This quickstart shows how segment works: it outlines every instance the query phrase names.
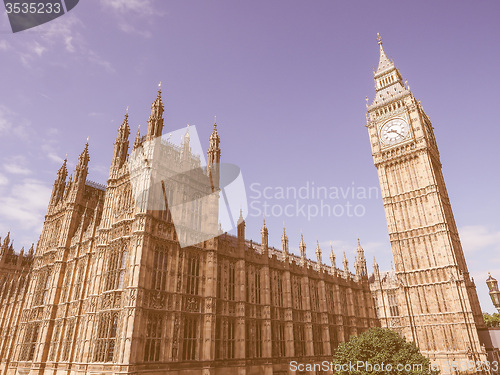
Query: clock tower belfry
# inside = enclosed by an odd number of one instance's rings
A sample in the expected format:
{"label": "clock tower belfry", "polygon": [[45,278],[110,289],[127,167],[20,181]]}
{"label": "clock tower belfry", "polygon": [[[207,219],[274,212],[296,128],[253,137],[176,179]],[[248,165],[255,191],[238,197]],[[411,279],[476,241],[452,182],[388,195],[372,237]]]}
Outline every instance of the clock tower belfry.
{"label": "clock tower belfry", "polygon": [[474,282],[470,278],[446,188],[438,149],[430,119],[425,113],[420,102],[413,96],[409,86],[383,49],[381,37],[377,36],[381,55],[374,75],[376,95],[372,103],[367,105],[367,124],[374,162],[378,172],[398,284],[397,299],[400,306],[398,317],[386,319],[388,325],[402,334],[410,341],[414,341],[423,353],[440,366],[442,375],[447,373],[447,363],[454,361],[486,360],[486,352],[482,349],[478,334],[478,328],[485,328]]}

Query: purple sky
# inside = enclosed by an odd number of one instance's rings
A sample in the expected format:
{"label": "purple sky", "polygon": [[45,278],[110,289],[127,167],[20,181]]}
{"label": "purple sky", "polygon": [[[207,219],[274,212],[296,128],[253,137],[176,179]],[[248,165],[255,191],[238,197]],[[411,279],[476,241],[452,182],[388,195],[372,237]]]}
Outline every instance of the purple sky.
{"label": "purple sky", "polygon": [[[310,186],[362,190],[379,187],[365,124],[365,97],[374,98],[373,68],[378,62],[377,31],[383,36],[385,51],[395,62],[433,122],[444,168],[444,174],[471,275],[475,277],[483,311],[494,312],[484,282],[488,271],[500,279],[499,163],[500,159],[498,105],[500,53],[499,1],[469,2],[443,1],[439,2],[361,1],[215,1],[83,0],[70,14],[28,31],[12,35],[5,13],[0,20],[0,52],[2,61],[0,115],[0,237],[10,230],[17,250],[38,240],[52,184],[66,152],[72,170],[86,140],[90,136],[91,180],[106,183],[117,128],[128,105],[133,135],[141,123],[143,134],[158,82],[162,80],[166,131],[178,129],[189,123],[195,125],[206,149],[214,118],[217,114],[223,161],[241,166],[251,204],[258,209],[266,202],[278,212],[287,205],[321,206],[319,199],[257,199],[255,190]],[[375,254],[383,270],[391,267],[392,258],[381,197],[363,198],[326,199],[324,203],[346,209],[346,205],[358,206],[359,215],[304,217],[301,212],[267,217],[271,245],[279,247],[284,219],[292,251],[296,254],[302,228],[309,256],[314,259],[316,238],[322,246],[324,262],[329,262],[329,241],[333,241],[339,266],[345,249],[352,269],[358,235],[370,264]],[[247,237],[260,242],[261,213],[251,208],[247,223]]]}

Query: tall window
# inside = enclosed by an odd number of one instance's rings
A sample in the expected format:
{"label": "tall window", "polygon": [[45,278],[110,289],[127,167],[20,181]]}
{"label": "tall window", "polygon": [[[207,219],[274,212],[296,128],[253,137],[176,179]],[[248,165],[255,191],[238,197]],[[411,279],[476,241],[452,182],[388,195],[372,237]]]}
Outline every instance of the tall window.
{"label": "tall window", "polygon": [[168,255],[164,248],[161,248],[157,246],[154,252],[153,266],[152,283],[152,289],[161,290],[166,290],[166,282],[168,273],[167,268],[167,263]]}
{"label": "tall window", "polygon": [[144,361],[148,362],[160,360],[160,352],[162,332],[162,319],[161,315],[150,313],[148,315],[146,329],[146,337],[144,357]]}
{"label": "tall window", "polygon": [[323,343],[322,336],[321,325],[317,324],[313,324],[312,328],[313,334],[313,345],[314,355],[318,356],[323,354]]}
{"label": "tall window", "polygon": [[216,359],[231,359],[235,357],[235,318],[219,317],[216,320]]}
{"label": "tall window", "polygon": [[34,300],[34,305],[36,306],[45,304],[49,291],[51,279],[51,268],[47,268],[44,270],[40,270],[35,293]]}
{"label": "tall window", "polygon": [[279,321],[271,321],[272,341],[272,355],[275,357],[282,357],[286,356],[285,347],[285,330],[284,323]]}
{"label": "tall window", "polygon": [[262,322],[258,320],[246,320],[246,359],[254,358],[258,358],[262,357]]}
{"label": "tall window", "polygon": [[254,265],[248,265],[245,272],[246,276],[246,301],[252,303],[261,304],[260,275],[260,269],[255,267]]}
{"label": "tall window", "polygon": [[294,309],[298,310],[302,310],[303,307],[302,294],[301,280],[300,278],[296,276],[292,276],[292,305]]}
{"label": "tall window", "polygon": [[54,333],[53,334],[50,342],[49,361],[57,361],[57,357],[56,359],[55,356],[59,342],[60,338],[59,338],[61,330],[62,321],[58,321],[55,325]]}
{"label": "tall window", "polygon": [[186,294],[199,295],[199,279],[200,277],[199,272],[199,268],[200,262],[198,256],[194,255],[187,255],[187,269],[186,290]]}
{"label": "tall window", "polygon": [[79,264],[78,267],[76,274],[76,278],[74,287],[73,296],[73,300],[76,300],[80,298],[80,294],[83,282],[84,274],[84,264]]}
{"label": "tall window", "polygon": [[183,347],[182,360],[196,360],[197,358],[198,329],[197,318],[195,317],[186,317],[184,321]]}
{"label": "tall window", "polygon": [[311,310],[316,312],[319,311],[319,299],[318,288],[318,284],[316,281],[310,280],[309,279],[310,293]]}
{"label": "tall window", "polygon": [[334,309],[335,305],[335,300],[333,286],[332,284],[325,284],[326,286],[326,293],[327,305],[328,313],[333,314],[335,313]]}
{"label": "tall window", "polygon": [[201,197],[195,196],[193,200],[192,199],[190,203],[191,209],[191,223],[190,227],[194,230],[199,231],[201,230],[202,216],[202,201]]}
{"label": "tall window", "polygon": [[229,265],[228,284],[228,299],[231,300],[235,300],[235,288],[236,284],[235,269],[235,263],[230,261]]}
{"label": "tall window", "polygon": [[295,357],[300,357],[305,356],[305,333],[304,324],[298,323],[294,323],[293,327],[294,335],[294,343]]}
{"label": "tall window", "polygon": [[255,302],[256,304],[260,304],[261,302],[261,280],[260,269],[256,269],[255,276],[254,275],[255,281]]}
{"label": "tall window", "polygon": [[113,360],[115,349],[115,343],[117,332],[118,314],[116,313],[107,312],[99,314],[98,321],[97,335],[94,353],[94,362],[112,362]]}
{"label": "tall window", "polygon": [[340,300],[341,304],[342,310],[342,314],[347,316],[348,314],[348,302],[346,288],[342,287],[340,289],[341,302]]}
{"label": "tall window", "polygon": [[397,301],[396,292],[395,291],[391,291],[389,292],[388,293],[388,300],[390,313],[392,317],[400,316],[399,315],[399,310]]}
{"label": "tall window", "polygon": [[63,287],[61,299],[62,302],[66,302],[66,299],[69,293],[69,291],[72,281],[72,277],[73,269],[74,265],[69,263],[66,269],[65,281]]}
{"label": "tall window", "polygon": [[271,304],[275,306],[282,307],[283,305],[283,287],[282,276],[280,272],[278,271],[274,271],[273,270],[271,282],[272,280],[271,297]]}
{"label": "tall window", "polygon": [[330,345],[332,353],[337,348],[338,344],[338,339],[337,330],[336,326],[329,325],[330,343]]}
{"label": "tall window", "polygon": [[119,289],[123,289],[123,283],[125,271],[125,267],[127,256],[126,245],[123,245],[123,247],[114,249],[109,253],[107,265],[107,269],[104,275],[105,283],[105,291]]}
{"label": "tall window", "polygon": [[27,324],[22,347],[21,356],[21,360],[27,361],[31,361],[34,359],[34,355],[36,350],[36,346],[38,338],[40,323],[31,323]]}
{"label": "tall window", "polygon": [[373,299],[376,315],[379,319],[380,317],[380,310],[379,301],[377,296],[374,296]]}
{"label": "tall window", "polygon": [[68,361],[70,353],[73,343],[73,337],[74,333],[75,323],[74,319],[67,321],[67,323],[65,337],[65,339],[63,343],[63,352],[61,360],[64,361]]}

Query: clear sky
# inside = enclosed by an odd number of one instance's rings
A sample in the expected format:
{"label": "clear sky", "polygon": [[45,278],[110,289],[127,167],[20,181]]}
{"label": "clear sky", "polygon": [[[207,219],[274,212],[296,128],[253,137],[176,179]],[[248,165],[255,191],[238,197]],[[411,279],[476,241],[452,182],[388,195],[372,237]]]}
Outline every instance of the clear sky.
{"label": "clear sky", "polygon": [[[309,257],[314,259],[315,242],[319,240],[325,262],[329,263],[329,242],[333,241],[339,267],[345,250],[352,270],[357,238],[361,239],[370,267],[375,254],[382,270],[390,269],[392,258],[381,197],[377,195],[378,179],[365,126],[365,97],[374,98],[373,68],[378,62],[377,31],[382,35],[386,53],[392,58],[433,122],[442,160],[445,179],[470,270],[475,279],[483,311],[494,312],[484,282],[489,271],[500,280],[499,160],[500,121],[498,114],[500,50],[500,2],[444,1],[437,2],[365,1],[214,1],[84,0],[68,14],[39,27],[12,35],[5,13],[0,18],[0,55],[3,71],[0,78],[0,237],[10,230],[17,250],[38,240],[54,177],[67,152],[70,173],[89,136],[91,163],[89,179],[106,183],[116,132],[128,105],[132,135],[140,123],[144,132],[158,82],[162,81],[165,107],[165,131],[180,129],[188,123],[196,126],[205,149],[216,114],[222,150],[222,160],[241,166],[251,206],[247,220],[247,237],[259,241],[264,203],[270,206],[267,220],[271,245],[279,247],[284,220],[292,251],[297,253],[302,228]],[[321,209],[321,198],[312,197],[313,185],[330,192],[323,201],[334,213],[307,217],[307,210]],[[292,192],[303,187],[301,196],[294,198]],[[280,197],[280,190],[288,188],[289,196]]]}

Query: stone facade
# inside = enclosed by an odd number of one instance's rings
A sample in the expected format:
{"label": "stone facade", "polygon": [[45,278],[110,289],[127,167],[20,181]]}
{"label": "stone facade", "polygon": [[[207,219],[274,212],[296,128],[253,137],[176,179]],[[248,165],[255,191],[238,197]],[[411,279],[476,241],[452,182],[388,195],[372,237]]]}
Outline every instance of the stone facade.
{"label": "stone facade", "polygon": [[[23,274],[26,281],[17,288],[10,287],[9,304],[3,305],[2,344],[0,371],[4,374],[180,374],[283,374],[288,372],[289,361],[317,362],[330,359],[337,344],[378,324],[369,285],[363,249],[359,245],[355,275],[349,272],[347,258],[343,270],[336,269],[333,249],[330,256],[333,265],[323,265],[321,247],[316,246],[316,263],[305,257],[305,241],[300,240],[301,257],[290,254],[285,229],[282,235],[282,250],[268,247],[268,229],[263,222],[261,244],[245,240],[245,221],[240,218],[236,237],[225,233],[193,246],[181,248],[169,210],[147,210],[133,198],[128,164],[130,128],[127,115],[118,130],[107,187],[87,180],[89,157],[88,142],[79,158],[74,174],[68,178],[66,161],[57,173],[42,232],[34,255],[28,255],[29,263]],[[137,135],[132,149],[137,149],[143,142],[163,134],[163,105],[160,90],[153,104],[146,136]],[[215,123],[208,154],[210,181],[217,180],[217,165],[220,161],[220,140]],[[186,137],[177,157],[180,162],[196,163],[196,156],[187,154]],[[194,175],[190,184],[197,187],[200,176]],[[25,260],[15,260],[16,267]]]}

